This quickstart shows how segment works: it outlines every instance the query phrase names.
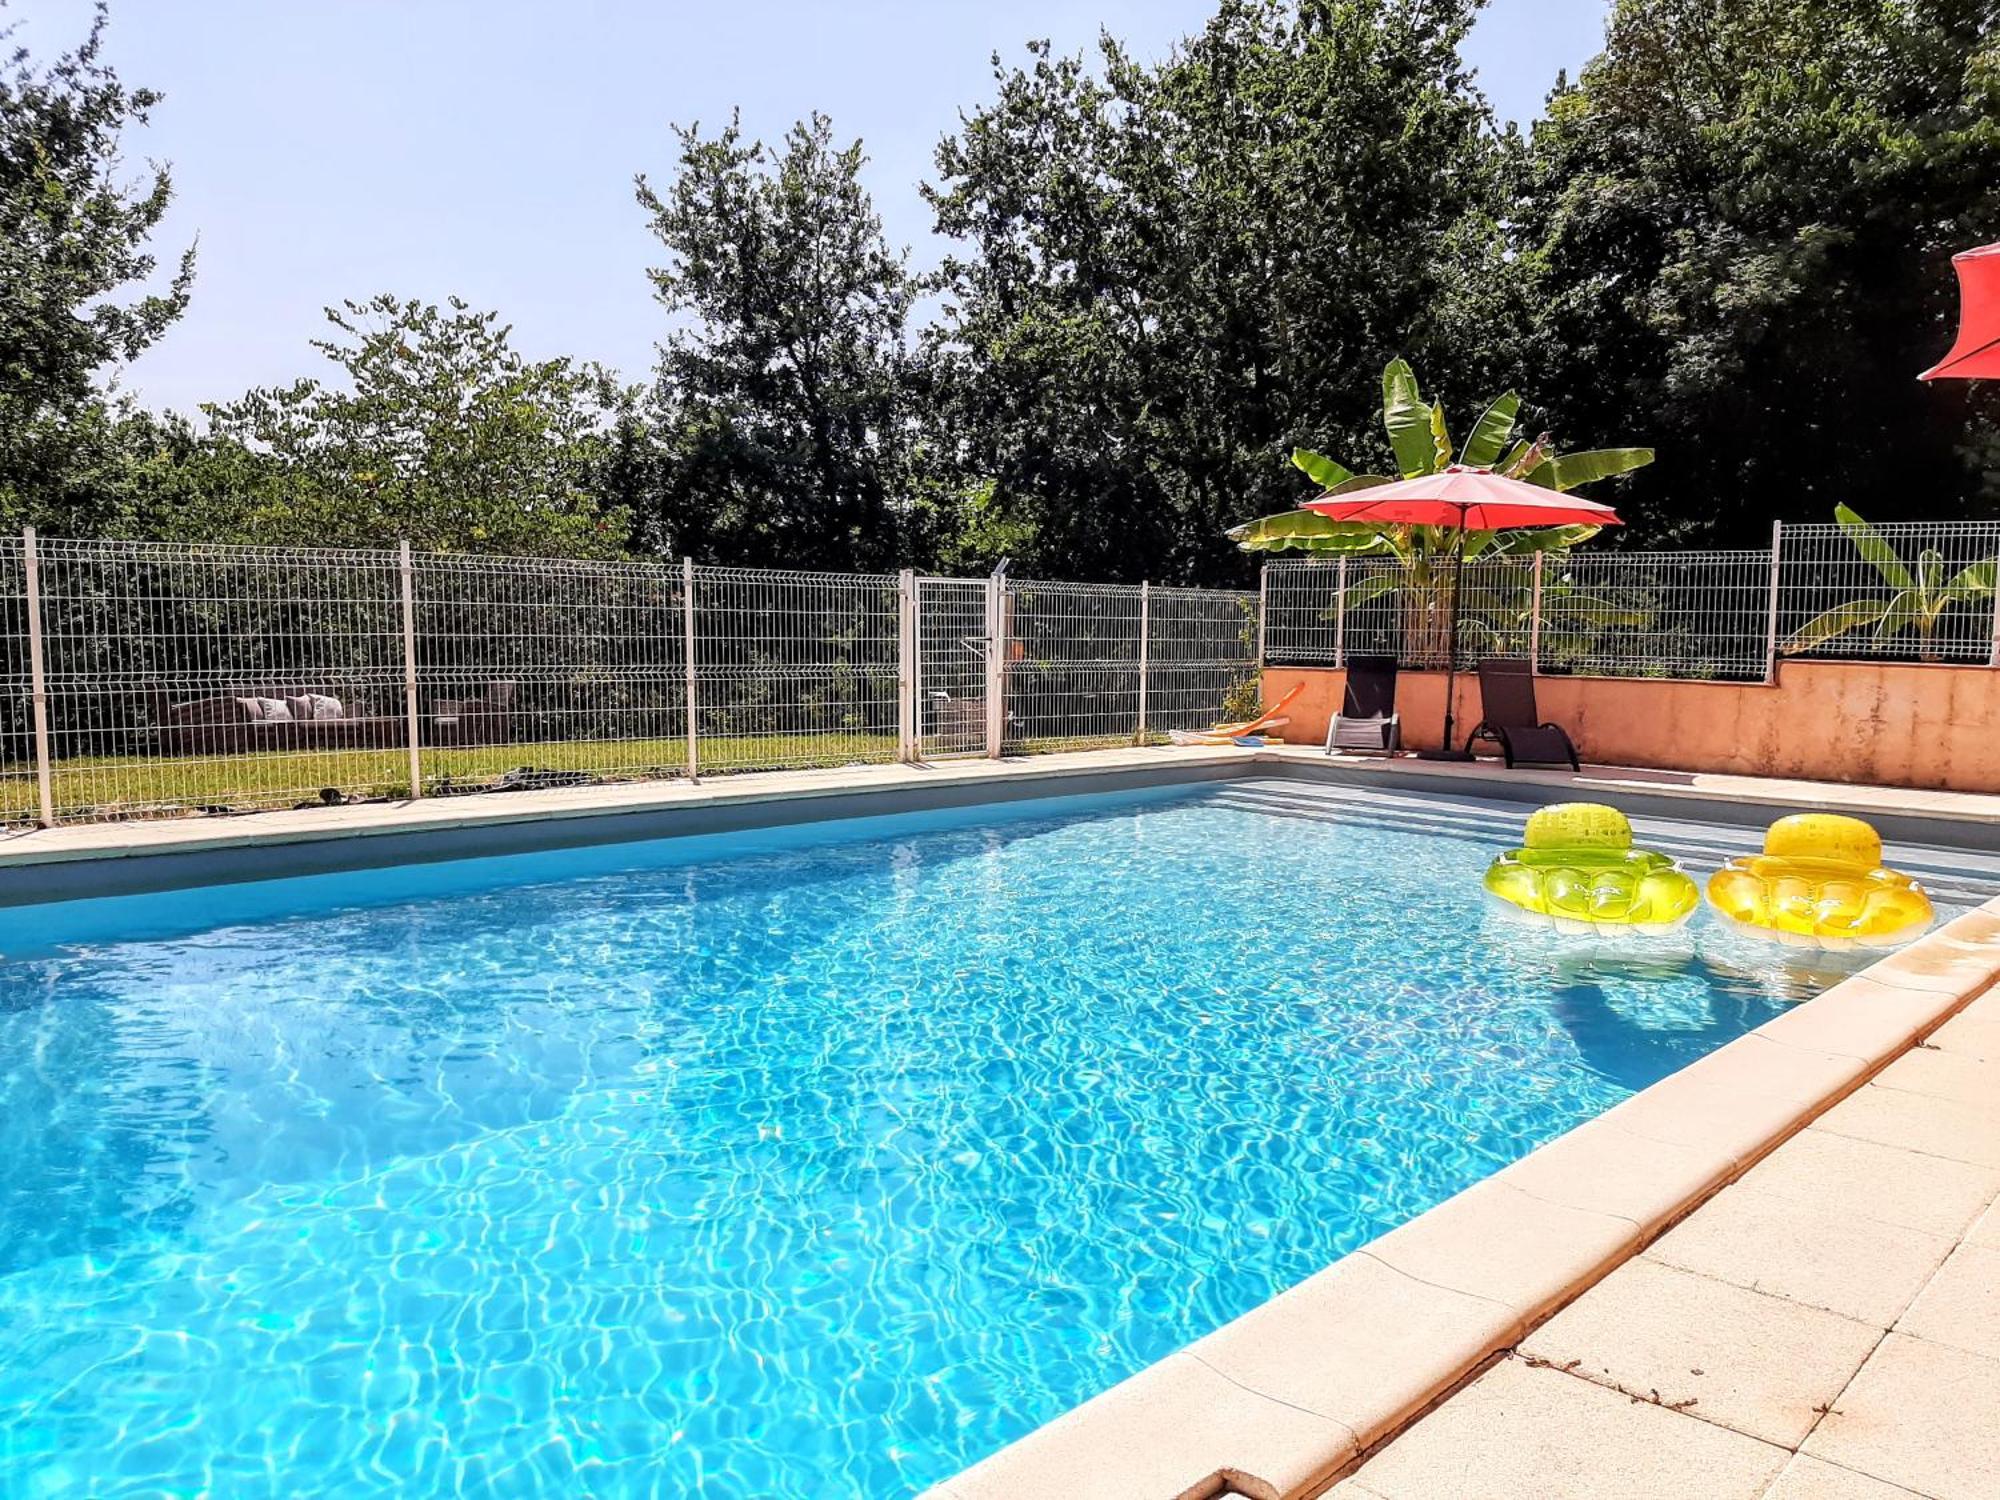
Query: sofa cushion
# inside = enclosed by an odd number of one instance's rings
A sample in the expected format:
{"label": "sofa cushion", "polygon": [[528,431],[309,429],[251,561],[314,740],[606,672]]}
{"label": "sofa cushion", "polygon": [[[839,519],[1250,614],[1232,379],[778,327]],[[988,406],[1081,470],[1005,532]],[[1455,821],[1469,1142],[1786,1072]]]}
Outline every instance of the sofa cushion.
{"label": "sofa cushion", "polygon": [[343,702],[334,696],[318,693],[303,694],[308,709],[297,716],[315,721],[339,720],[345,717]]}
{"label": "sofa cushion", "polygon": [[294,714],[287,701],[282,698],[265,697],[254,700],[261,705],[261,711],[258,716],[259,721],[269,723],[294,721]]}
{"label": "sofa cushion", "polygon": [[264,705],[268,700],[255,697],[239,697],[234,700],[243,712],[245,718],[253,722],[261,722],[264,717]]}

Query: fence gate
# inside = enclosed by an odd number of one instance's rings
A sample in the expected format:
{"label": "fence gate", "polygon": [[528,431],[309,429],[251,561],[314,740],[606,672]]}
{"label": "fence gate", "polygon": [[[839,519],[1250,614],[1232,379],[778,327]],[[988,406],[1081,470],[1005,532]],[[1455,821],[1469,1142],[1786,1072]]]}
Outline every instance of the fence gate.
{"label": "fence gate", "polygon": [[921,576],[915,580],[916,668],[913,677],[918,758],[932,759],[984,755],[987,747],[988,591],[986,581]]}

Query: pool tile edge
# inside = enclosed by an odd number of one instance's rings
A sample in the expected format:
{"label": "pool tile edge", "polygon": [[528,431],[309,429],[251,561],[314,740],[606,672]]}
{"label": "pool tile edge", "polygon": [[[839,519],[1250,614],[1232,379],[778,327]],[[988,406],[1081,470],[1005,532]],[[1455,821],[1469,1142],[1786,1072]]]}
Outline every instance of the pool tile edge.
{"label": "pool tile edge", "polygon": [[[928,1500],[982,1500],[1055,1492],[1074,1500],[1200,1500],[1235,1492],[1260,1500],[1301,1500],[1323,1490],[1538,1326],[1792,1136],[1909,1052],[2000,981],[2000,898],[1996,898],[1600,1115],[925,1493]],[[1200,1398],[1194,1401],[1184,1361],[1192,1361],[1232,1387],[1271,1405],[1337,1424],[1325,1431],[1300,1422],[1261,1420],[1237,1429]],[[1644,1182],[1602,1181],[1638,1140],[1672,1148],[1655,1153]],[[1679,1117],[1696,1127],[1667,1142],[1644,1126]]]}

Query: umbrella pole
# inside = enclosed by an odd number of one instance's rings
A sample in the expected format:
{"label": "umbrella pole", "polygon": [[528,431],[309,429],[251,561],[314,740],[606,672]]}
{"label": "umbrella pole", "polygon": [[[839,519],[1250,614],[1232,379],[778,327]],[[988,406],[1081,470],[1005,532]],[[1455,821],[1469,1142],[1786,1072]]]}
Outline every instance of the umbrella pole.
{"label": "umbrella pole", "polygon": [[1417,752],[1420,759],[1446,761],[1470,761],[1473,757],[1468,749],[1454,749],[1454,702],[1457,632],[1461,578],[1465,533],[1466,509],[1461,505],[1454,546],[1446,646],[1447,656],[1447,672],[1442,745],[1440,749]]}

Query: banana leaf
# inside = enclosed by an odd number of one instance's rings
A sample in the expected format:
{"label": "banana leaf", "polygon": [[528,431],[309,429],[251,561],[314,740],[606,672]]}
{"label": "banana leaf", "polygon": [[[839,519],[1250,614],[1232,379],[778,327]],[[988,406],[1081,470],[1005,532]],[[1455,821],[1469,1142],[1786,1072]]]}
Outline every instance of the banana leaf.
{"label": "banana leaf", "polygon": [[1452,445],[1447,425],[1446,417],[1442,403],[1434,403],[1431,408],[1430,424],[1433,443],[1433,472],[1441,471],[1449,466],[1452,460]]}
{"label": "banana leaf", "polygon": [[1494,534],[1502,538],[1495,551],[1495,555],[1507,556],[1530,555],[1535,553],[1565,551],[1594,537],[1603,528],[1590,525],[1570,525],[1542,529],[1514,531]]}
{"label": "banana leaf", "polygon": [[1298,509],[1252,520],[1229,530],[1227,534],[1242,550],[1264,552],[1291,550],[1313,552],[1356,554],[1383,553],[1390,549],[1381,528],[1360,523],[1338,521],[1310,510]]}
{"label": "banana leaf", "polygon": [[1887,639],[1914,624],[1919,624],[1924,634],[1928,635],[1935,618],[1935,612],[1925,608],[1927,601],[1923,593],[1915,589],[1905,589],[1896,593],[1884,608],[1875,631],[1877,640]]}
{"label": "banana leaf", "polygon": [[1566,590],[1552,590],[1545,586],[1542,604],[1544,622],[1584,624],[1600,627],[1649,628],[1656,622],[1658,612],[1655,607],[1635,601],[1622,601],[1602,596]]}
{"label": "banana leaf", "polygon": [[1413,477],[1434,472],[1435,451],[1430,408],[1422,401],[1416,377],[1407,362],[1399,358],[1388,363],[1383,376],[1383,417],[1384,425],[1402,477]]}
{"label": "banana leaf", "polygon": [[1871,564],[1890,586],[1899,589],[1914,588],[1916,583],[1909,570],[1888,542],[1856,512],[1843,503],[1835,507],[1836,521],[1858,554]]}
{"label": "banana leaf", "polygon": [[1525,480],[1545,463],[1553,441],[1548,434],[1542,434],[1531,443],[1517,444],[1500,470],[1506,477]]}
{"label": "banana leaf", "polygon": [[1324,490],[1329,490],[1354,477],[1352,471],[1322,454],[1296,447],[1291,454],[1291,462]]}
{"label": "banana leaf", "polygon": [[1971,602],[1983,596],[1993,595],[2000,586],[2000,563],[1993,559],[1987,559],[1969,565],[1958,573],[1945,587],[1944,592],[1952,602]]}
{"label": "banana leaf", "polygon": [[[1917,572],[1920,593],[1924,605],[1928,606],[1942,594],[1944,578],[1944,560],[1942,552],[1934,548],[1926,548],[1919,555]],[[1935,611],[1925,609],[1927,613]]]}
{"label": "banana leaf", "polygon": [[1350,579],[1344,598],[1345,608],[1354,609],[1378,599],[1400,593],[1408,584],[1407,576],[1392,572],[1381,572]]}
{"label": "banana leaf", "polygon": [[1459,463],[1472,467],[1491,467],[1500,457],[1514,428],[1519,405],[1518,393],[1508,391],[1496,399],[1479,418],[1460,455]]}
{"label": "banana leaf", "polygon": [[1851,601],[1823,612],[1799,628],[1780,648],[1785,654],[1792,654],[1811,649],[1843,634],[1878,623],[1887,611],[1891,601],[1882,599]]}
{"label": "banana leaf", "polygon": [[1653,461],[1655,452],[1647,447],[1591,450],[1550,456],[1522,477],[1528,482],[1565,493],[1582,485],[1630,472]]}

